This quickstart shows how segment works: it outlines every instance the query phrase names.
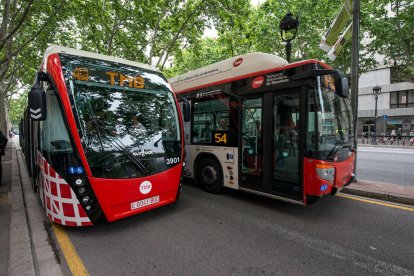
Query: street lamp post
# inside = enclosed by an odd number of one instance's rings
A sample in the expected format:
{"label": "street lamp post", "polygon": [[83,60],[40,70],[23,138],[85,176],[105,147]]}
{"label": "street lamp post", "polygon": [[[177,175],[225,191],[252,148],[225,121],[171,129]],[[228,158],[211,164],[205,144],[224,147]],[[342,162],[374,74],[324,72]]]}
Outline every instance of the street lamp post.
{"label": "street lamp post", "polygon": [[289,63],[290,63],[291,50],[291,42],[296,36],[299,25],[299,22],[298,17],[294,18],[292,13],[288,12],[281,20],[279,25],[282,41],[286,43],[286,58]]}
{"label": "street lamp post", "polygon": [[373,88],[373,94],[375,97],[375,107],[374,124],[374,134],[372,139],[372,143],[373,145],[377,145],[376,135],[377,129],[377,105],[378,97],[381,92],[381,87],[377,85]]}

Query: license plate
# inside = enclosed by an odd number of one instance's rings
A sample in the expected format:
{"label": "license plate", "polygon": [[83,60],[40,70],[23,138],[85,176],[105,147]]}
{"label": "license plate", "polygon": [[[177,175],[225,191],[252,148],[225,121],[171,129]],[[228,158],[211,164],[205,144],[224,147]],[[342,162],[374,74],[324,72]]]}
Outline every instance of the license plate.
{"label": "license plate", "polygon": [[160,201],[160,197],[159,196],[156,196],[142,200],[134,202],[131,203],[131,210],[137,209],[140,208],[157,203]]}

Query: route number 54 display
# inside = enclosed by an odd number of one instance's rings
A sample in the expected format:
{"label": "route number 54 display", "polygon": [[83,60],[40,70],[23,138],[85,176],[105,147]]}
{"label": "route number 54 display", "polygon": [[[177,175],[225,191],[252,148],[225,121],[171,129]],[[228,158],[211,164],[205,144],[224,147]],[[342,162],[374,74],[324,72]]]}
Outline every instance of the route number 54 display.
{"label": "route number 54 display", "polygon": [[219,132],[217,133],[218,132],[214,133],[214,142],[217,144],[227,144],[228,139],[227,137],[227,133],[221,133]]}

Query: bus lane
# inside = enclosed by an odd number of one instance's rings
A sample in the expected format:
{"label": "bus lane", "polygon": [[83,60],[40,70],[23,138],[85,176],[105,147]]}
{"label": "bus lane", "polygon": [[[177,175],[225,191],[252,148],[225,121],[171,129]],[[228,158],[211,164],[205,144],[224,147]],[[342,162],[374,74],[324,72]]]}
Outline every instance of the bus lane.
{"label": "bus lane", "polygon": [[169,275],[187,275],[191,274],[214,275],[239,274],[243,275],[260,274],[268,275],[277,274],[310,275],[355,274],[372,275],[377,274],[414,275],[414,255],[410,241],[414,240],[414,212],[412,207],[396,208],[390,204],[356,200],[341,196],[326,198],[306,208],[301,206],[265,198],[237,191],[226,190],[223,195],[214,195],[203,192],[193,185],[186,185],[182,197],[176,205],[167,206],[110,224],[104,223],[86,228],[64,228],[76,252],[82,261],[87,272],[92,275],[146,274]]}

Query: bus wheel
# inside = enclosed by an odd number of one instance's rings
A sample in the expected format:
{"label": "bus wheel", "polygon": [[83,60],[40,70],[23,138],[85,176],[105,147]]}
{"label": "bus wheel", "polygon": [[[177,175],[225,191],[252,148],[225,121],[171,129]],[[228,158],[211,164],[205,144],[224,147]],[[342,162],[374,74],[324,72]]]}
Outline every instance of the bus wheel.
{"label": "bus wheel", "polygon": [[177,202],[181,195],[183,187],[182,189],[182,183],[180,183],[177,193],[176,197],[176,201],[174,202]]}
{"label": "bus wheel", "polygon": [[223,176],[221,167],[219,163],[212,158],[208,157],[201,160],[198,166],[197,177],[197,181],[201,188],[206,191],[212,193],[220,193],[223,188]]}

